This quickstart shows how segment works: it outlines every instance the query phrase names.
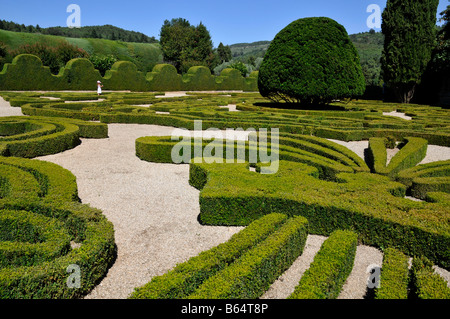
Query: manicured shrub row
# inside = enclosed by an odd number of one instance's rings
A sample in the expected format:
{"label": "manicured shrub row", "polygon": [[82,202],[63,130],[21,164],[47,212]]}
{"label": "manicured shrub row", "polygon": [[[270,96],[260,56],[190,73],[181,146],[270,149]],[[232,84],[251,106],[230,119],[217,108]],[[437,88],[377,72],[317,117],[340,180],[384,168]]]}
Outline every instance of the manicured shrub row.
{"label": "manicured shrub row", "polygon": [[386,138],[373,138],[369,139],[369,158],[368,160],[372,167],[372,171],[376,173],[389,176],[393,178],[401,171],[415,166],[421,162],[425,158],[429,141],[421,138],[407,137],[405,139],[404,145],[396,155],[391,160],[387,166],[386,165],[387,160],[386,143]]}
{"label": "manicured shrub row", "polygon": [[9,188],[3,195],[0,202],[14,200],[33,201],[38,199],[48,202],[56,202],[79,201],[76,180],[75,176],[69,171],[55,164],[49,162],[10,157],[0,157],[0,169],[3,179],[3,187]]}
{"label": "manicured shrub row", "polygon": [[287,215],[273,213],[265,216],[253,222],[243,230],[231,237],[228,241],[198,255],[183,263],[179,264],[172,270],[161,276],[154,277],[149,283],[136,289],[130,296],[131,299],[161,299],[184,298],[193,292],[200,284],[223,268],[232,263],[244,253],[263,240],[286,222]]}
{"label": "manicured shrub row", "polygon": [[43,66],[41,60],[36,56],[28,54],[23,54],[15,57],[11,63],[7,63],[0,72],[0,90],[96,90],[96,82],[100,80],[104,84],[104,89],[113,90],[152,91],[208,90],[234,90],[257,91],[257,77],[244,78],[232,70],[225,69],[218,78],[214,77],[208,68],[201,66],[191,67],[183,77],[177,74],[176,70],[171,64],[156,65],[152,71],[146,74],[139,72],[133,63],[126,61],[118,61],[108,70],[103,78],[100,73],[89,60],[82,58],[70,60],[60,71],[58,75],[53,75],[48,67]]}
{"label": "manicured shrub row", "polygon": [[327,238],[314,258],[313,262],[303,275],[300,280],[294,291],[289,297],[289,299],[333,299],[337,298],[347,278],[352,270],[358,241],[358,236],[355,232],[337,230],[331,234],[329,238]]}
{"label": "manicured shrub row", "polygon": [[12,211],[7,210],[0,212],[0,269],[6,267],[34,266],[46,261],[50,261],[67,253],[70,249],[70,237],[64,228],[62,223],[49,218],[29,213],[30,212]]}
{"label": "manicured shrub row", "polygon": [[[0,176],[2,176],[0,185],[2,196],[0,200],[0,298],[12,299],[31,298],[73,298],[80,297],[89,292],[105,274],[115,255],[114,234],[113,225],[104,217],[100,211],[78,202],[77,190],[75,177],[68,171],[54,164],[41,161],[9,157],[0,157]],[[70,278],[69,269],[74,266],[79,267],[79,286],[72,286],[67,283]]]}
{"label": "manicured shrub row", "polygon": [[339,173],[336,181],[319,180],[318,169],[307,165],[283,160],[279,162],[279,169],[275,174],[261,175],[248,170],[248,164],[222,164],[190,163],[190,184],[200,190],[200,222],[209,225],[247,225],[254,220],[272,212],[279,212],[292,216],[301,215],[308,219],[311,233],[328,236],[335,229],[348,229],[357,231],[363,243],[379,247],[396,247],[406,254],[413,256],[418,255],[425,255],[438,265],[448,268],[450,264],[450,253],[448,249],[450,241],[450,231],[448,223],[441,223],[449,215],[448,199],[444,197],[434,197],[434,203],[416,202],[403,198],[407,187],[382,175],[366,173]]}
{"label": "manicured shrub row", "polygon": [[412,267],[411,266],[412,295],[421,299],[450,299],[450,289],[447,285],[447,283],[440,275],[436,273],[432,267],[432,263],[428,259],[424,257],[417,257],[413,258]]}
{"label": "manicured shrub row", "polygon": [[288,219],[280,228],[270,235],[265,240],[248,251],[232,264],[224,268],[201,284],[197,290],[187,298],[198,299],[255,299],[263,294],[270,286],[293,262],[298,256],[302,254],[308,232],[307,225],[307,220],[300,216]]}
{"label": "manicured shrub row", "polygon": [[449,178],[450,174],[450,161],[439,161],[420,165],[414,167],[400,172],[397,177],[397,180],[410,187],[411,195],[420,199],[426,199],[429,192],[443,192],[450,193],[450,182]]}
{"label": "manicured shrub row", "polygon": [[0,137],[0,155],[5,156],[25,157],[29,158],[57,153],[77,146],[80,142],[80,137],[89,138],[102,138],[107,137],[107,126],[102,123],[90,123],[77,120],[37,117],[4,117],[0,119],[0,126],[7,125],[9,128],[13,123],[17,123],[16,130],[20,125],[22,130],[15,132],[19,134],[10,135],[6,137]]}
{"label": "manicured shrub row", "polygon": [[392,248],[386,248],[383,253],[383,261],[380,278],[379,287],[375,289],[375,299],[408,299],[409,272],[408,257],[399,250]]}
{"label": "manicured shrub row", "polygon": [[[141,93],[134,100],[125,94],[117,93],[107,94],[102,97],[107,99],[103,102],[89,103],[81,103],[73,107],[61,105],[61,101],[43,104],[41,99],[34,98],[37,102],[29,102],[34,97],[27,97],[28,104],[22,105],[23,113],[29,115],[54,116],[77,118],[85,120],[94,120],[106,123],[129,123],[167,125],[188,128],[193,127],[193,120],[202,120],[205,128],[209,127],[222,129],[240,127],[244,129],[278,128],[280,132],[313,135],[326,138],[348,141],[390,136],[400,141],[407,137],[414,137],[426,139],[431,144],[446,146],[450,146],[450,132],[444,129],[450,125],[445,119],[440,127],[434,127],[431,121],[424,124],[415,123],[416,117],[411,121],[400,120],[394,117],[378,115],[372,117],[368,111],[354,112],[348,105],[348,110],[325,111],[286,110],[255,106],[261,104],[261,96],[256,94],[252,96],[241,94],[231,96],[199,94],[173,98],[155,98],[154,94],[147,97]],[[242,112],[227,112],[225,108],[220,107],[235,103]],[[155,114],[156,111],[168,112],[170,114]],[[393,125],[378,125],[381,120],[385,123]],[[137,106],[142,104],[152,106],[148,107]],[[433,109],[428,114],[439,111]],[[11,93],[6,94],[12,97]]]}
{"label": "manicured shrub row", "polygon": [[[335,143],[315,137],[298,135],[282,135],[277,138],[279,142],[278,148],[272,149],[272,136],[261,134],[249,139],[253,142],[241,142],[221,140],[196,140],[192,138],[171,139],[171,137],[141,137],[136,140],[136,155],[143,160],[162,163],[178,163],[176,158],[184,158],[183,163],[189,163],[194,156],[198,155],[197,144],[201,149],[201,156],[208,158],[215,157],[216,162],[234,163],[241,159],[248,162],[252,156],[255,161],[262,162],[268,160],[260,157],[261,153],[266,154],[270,153],[272,159],[277,158],[283,160],[306,163],[319,169],[319,177],[327,179],[334,179],[339,172],[370,171],[364,161],[351,151],[344,147]],[[261,141],[267,144],[267,148],[255,147],[257,145],[261,145]]]}
{"label": "manicured shrub row", "polygon": [[[12,203],[1,205],[1,212],[10,211],[10,214],[14,214],[18,211],[24,211],[49,217],[63,223],[72,240],[82,245],[78,248],[71,249],[64,254],[51,260],[46,260],[34,265],[26,266],[6,267],[0,268],[0,298],[9,299],[76,298],[88,293],[106,273],[114,257],[115,251],[113,226],[99,211],[84,205],[74,203],[59,206],[47,205],[35,203]],[[80,288],[72,288],[66,283],[70,275],[67,271],[72,264],[80,267]]]}

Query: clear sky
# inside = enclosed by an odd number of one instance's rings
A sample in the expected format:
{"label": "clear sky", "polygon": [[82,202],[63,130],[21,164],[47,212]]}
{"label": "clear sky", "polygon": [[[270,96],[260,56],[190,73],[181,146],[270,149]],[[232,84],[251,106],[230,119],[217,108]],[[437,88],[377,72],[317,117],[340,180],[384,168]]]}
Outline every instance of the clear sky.
{"label": "clear sky", "polygon": [[[34,25],[38,24],[42,27],[65,26],[70,13],[65,12],[69,4],[77,4],[81,9],[81,26],[85,26],[111,24],[129,30],[141,32],[149,36],[154,36],[159,40],[159,33],[164,20],[181,17],[187,19],[191,24],[197,25],[201,22],[209,29],[215,48],[221,42],[225,45],[229,44],[267,40],[272,40],[279,31],[291,22],[300,18],[318,16],[325,16],[331,18],[344,25],[349,34],[364,32],[370,30],[366,22],[371,13],[366,11],[369,5],[376,4],[383,10],[386,4],[387,0],[229,0],[225,1],[215,0],[62,0],[0,0],[0,19],[27,25]],[[440,0],[438,14],[450,4],[449,0]]]}

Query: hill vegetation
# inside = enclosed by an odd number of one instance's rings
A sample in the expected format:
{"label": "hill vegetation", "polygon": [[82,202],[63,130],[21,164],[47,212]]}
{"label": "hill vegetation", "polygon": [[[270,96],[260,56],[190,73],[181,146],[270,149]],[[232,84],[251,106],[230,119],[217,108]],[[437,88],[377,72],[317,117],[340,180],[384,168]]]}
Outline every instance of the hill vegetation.
{"label": "hill vegetation", "polygon": [[[59,47],[73,47],[74,50],[78,48],[84,52],[78,57],[89,57],[95,66],[104,72],[109,67],[116,61],[128,61],[134,63],[137,67],[139,71],[146,72],[151,71],[155,65],[162,62],[162,53],[158,43],[146,43],[126,42],[118,40],[112,40],[96,38],[76,38],[50,35],[39,33],[19,32],[0,30],[0,70],[5,63],[10,63],[15,56],[22,53],[36,53],[43,61],[47,60],[41,55],[34,51],[30,52],[30,46],[34,46],[38,45],[43,49],[39,51],[47,55]],[[53,61],[52,73],[57,73],[60,67],[64,66],[68,62],[67,58],[60,61]],[[110,61],[105,67],[101,64],[106,60]],[[98,65],[95,61],[101,61]],[[45,65],[50,66],[49,64],[44,62]]]}
{"label": "hill vegetation", "polygon": [[78,28],[60,27],[56,27],[42,28],[38,25],[35,26],[31,25],[27,26],[10,21],[0,20],[0,29],[9,31],[29,33],[39,33],[47,35],[51,35],[75,38],[94,38],[116,40],[127,42],[148,43],[158,43],[154,36],[150,37],[140,32],[126,30],[112,25],[94,26],[87,26]]}

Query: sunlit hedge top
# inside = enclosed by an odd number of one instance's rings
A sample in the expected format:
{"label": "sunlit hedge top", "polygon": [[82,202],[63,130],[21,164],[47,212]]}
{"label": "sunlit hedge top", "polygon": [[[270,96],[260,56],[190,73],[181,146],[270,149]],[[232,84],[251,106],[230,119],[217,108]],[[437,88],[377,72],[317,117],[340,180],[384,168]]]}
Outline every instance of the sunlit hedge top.
{"label": "sunlit hedge top", "polygon": [[321,17],[319,18],[305,18],[294,21],[278,33],[272,42],[267,51],[260,69],[258,83],[259,89],[261,94],[276,101],[297,102],[304,104],[319,104],[328,103],[335,99],[363,95],[365,88],[365,83],[357,51],[350,40],[344,27],[332,19]]}

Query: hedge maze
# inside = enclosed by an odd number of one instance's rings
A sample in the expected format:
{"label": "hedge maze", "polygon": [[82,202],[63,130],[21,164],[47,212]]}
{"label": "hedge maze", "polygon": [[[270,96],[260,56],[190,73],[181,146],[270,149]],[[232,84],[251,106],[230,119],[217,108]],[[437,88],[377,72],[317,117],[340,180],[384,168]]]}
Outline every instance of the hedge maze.
{"label": "hedge maze", "polygon": [[[1,191],[0,208],[0,298],[20,299],[25,298],[71,298],[80,297],[89,292],[105,274],[114,258],[115,250],[113,225],[102,215],[101,211],[79,203],[75,178],[72,173],[52,163],[13,157],[0,157],[0,187]],[[68,270],[71,265],[77,265],[80,270],[79,286],[72,290],[67,283],[69,276]]]}
{"label": "hedge maze", "polygon": [[[214,152],[212,161],[195,161],[196,139],[173,139],[169,136],[141,137],[136,140],[136,155],[142,160],[160,163],[173,163],[172,152],[176,144],[189,151],[189,184],[200,190],[200,223],[207,225],[246,226],[228,241],[177,265],[166,273],[135,289],[130,298],[170,299],[175,298],[259,298],[282,273],[302,254],[308,233],[329,236],[289,298],[336,298],[352,269],[357,244],[365,244],[380,248],[384,255],[379,289],[375,289],[375,298],[449,298],[449,290],[444,279],[433,272],[433,264],[449,270],[450,264],[450,185],[450,164],[448,160],[423,164],[429,145],[450,146],[450,111],[441,108],[357,100],[334,102],[329,108],[314,110],[283,108],[284,104],[272,104],[255,92],[210,93],[188,92],[186,96],[168,97],[154,88],[153,92],[108,92],[99,97],[94,93],[50,92],[1,92],[1,96],[28,116],[4,118],[0,121],[2,156],[33,157],[39,155],[37,148],[50,154],[76,146],[79,138],[107,138],[107,123],[153,124],[193,130],[197,121],[201,121],[203,130],[215,128],[248,131],[252,139],[269,141],[265,153],[278,156],[278,170],[271,174],[260,174],[267,165],[261,155],[261,148],[246,142],[228,144],[223,153]],[[54,171],[44,163],[10,157],[0,159],[0,182],[4,225],[20,224],[26,230],[13,239],[10,226],[1,226],[0,233],[4,242],[20,243],[11,262],[31,267],[41,274],[44,263],[55,264],[53,278],[62,278],[69,259],[94,271],[86,280],[85,292],[94,284],[111,260],[114,245],[112,227],[98,211],[77,203],[76,186],[73,176],[59,168]],[[5,296],[29,296],[28,285],[36,277],[24,279],[18,275],[14,278],[18,290],[3,289]],[[331,140],[352,141],[369,140],[364,158]],[[202,78],[204,90],[211,90],[218,79],[194,69],[182,81],[196,77]],[[169,68],[158,65],[150,75],[161,90],[167,89],[162,72],[176,76]],[[257,162],[224,162],[226,150],[244,154],[246,159],[255,151]],[[42,296],[71,297],[72,290],[60,288],[43,288]],[[204,138],[199,145],[203,154],[214,145],[223,141]],[[113,71],[134,73],[133,68],[118,66],[104,76],[112,79],[117,75]],[[272,151],[272,128],[279,129],[279,147]],[[406,114],[410,120],[384,115],[394,111]],[[397,148],[397,153],[387,162],[387,148]],[[21,143],[33,144],[37,140],[48,147],[24,147]],[[409,269],[407,260],[412,257],[414,266]],[[48,219],[48,227],[38,226]],[[18,183],[16,176],[27,183]],[[74,242],[83,244],[74,249]],[[236,105],[236,112],[230,111]]]}

